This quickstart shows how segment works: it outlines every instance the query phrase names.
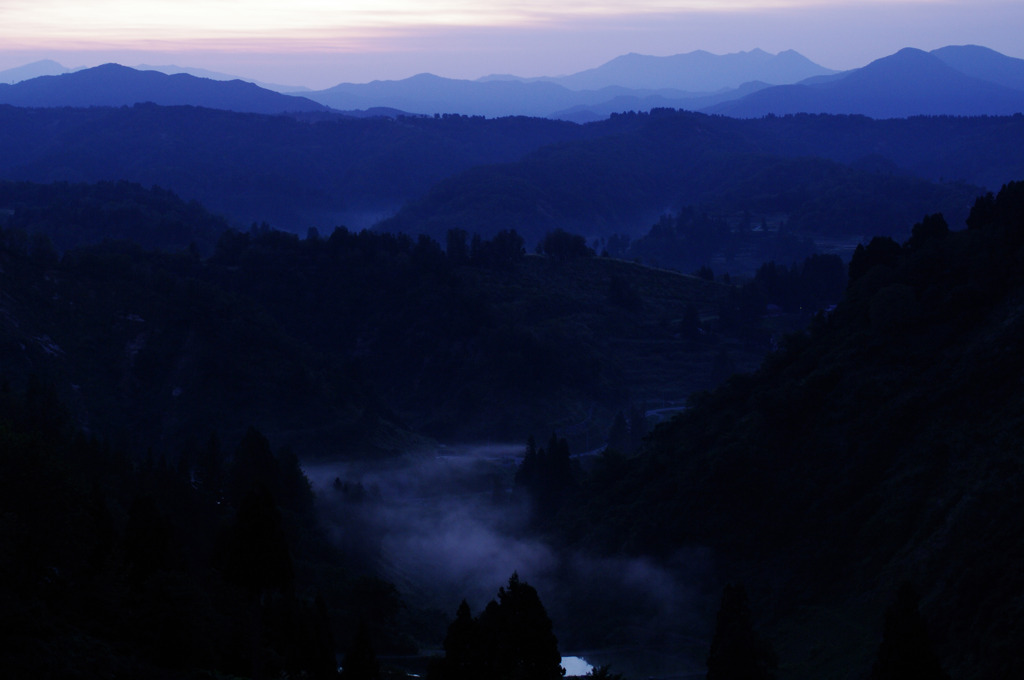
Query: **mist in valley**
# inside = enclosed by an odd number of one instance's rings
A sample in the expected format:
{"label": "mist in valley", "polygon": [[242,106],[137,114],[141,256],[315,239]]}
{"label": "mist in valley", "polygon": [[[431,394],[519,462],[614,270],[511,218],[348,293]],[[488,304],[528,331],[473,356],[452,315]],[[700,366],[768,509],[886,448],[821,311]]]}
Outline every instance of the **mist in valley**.
{"label": "mist in valley", "polygon": [[[629,674],[702,669],[718,597],[710,551],[697,547],[680,549],[667,561],[642,556],[600,555],[560,542],[539,527],[527,497],[514,486],[515,471],[525,452],[522,444],[481,444],[444,447],[409,453],[391,460],[314,462],[303,466],[316,494],[320,515],[332,539],[352,564],[380,574],[397,585],[408,605],[441,613],[441,619],[449,623],[463,598],[476,616],[514,573],[535,587],[552,621],[562,655],[584,655],[592,663],[608,663]],[[437,630],[437,648],[445,630]]]}

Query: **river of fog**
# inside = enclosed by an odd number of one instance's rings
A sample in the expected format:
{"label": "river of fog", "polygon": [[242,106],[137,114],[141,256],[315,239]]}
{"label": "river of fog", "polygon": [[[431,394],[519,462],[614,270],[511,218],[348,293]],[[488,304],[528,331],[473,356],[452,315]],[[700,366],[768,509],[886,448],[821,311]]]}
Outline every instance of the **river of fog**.
{"label": "river of fog", "polygon": [[528,507],[512,493],[515,470],[525,446],[488,444],[441,447],[380,461],[315,462],[304,465],[332,539],[352,563],[376,570],[398,587],[410,605],[442,611],[450,621],[463,598],[476,616],[515,572],[536,589],[553,622],[563,655],[581,657],[595,665],[612,664],[612,670],[633,677],[682,677],[705,672],[706,645],[719,595],[712,581],[710,557],[701,549],[682,550],[665,562],[642,557],[598,556],[541,540],[528,531]]}

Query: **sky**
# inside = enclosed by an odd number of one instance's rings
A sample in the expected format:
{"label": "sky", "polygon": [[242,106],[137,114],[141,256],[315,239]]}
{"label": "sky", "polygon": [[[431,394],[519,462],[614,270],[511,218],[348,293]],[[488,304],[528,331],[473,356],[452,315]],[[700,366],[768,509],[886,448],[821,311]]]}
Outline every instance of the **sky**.
{"label": "sky", "polygon": [[791,48],[823,66],[835,69],[855,68],[909,46],[929,50],[947,45],[978,44],[1024,59],[1024,2],[1017,0],[626,0],[275,0],[0,0],[0,70],[50,58],[72,68],[111,62],[204,68],[269,83],[324,88],[343,82],[399,79],[425,72],[452,78],[476,78],[500,72],[527,77],[576,73],[630,52],[662,56],[700,50],[723,54],[760,48],[773,54]]}

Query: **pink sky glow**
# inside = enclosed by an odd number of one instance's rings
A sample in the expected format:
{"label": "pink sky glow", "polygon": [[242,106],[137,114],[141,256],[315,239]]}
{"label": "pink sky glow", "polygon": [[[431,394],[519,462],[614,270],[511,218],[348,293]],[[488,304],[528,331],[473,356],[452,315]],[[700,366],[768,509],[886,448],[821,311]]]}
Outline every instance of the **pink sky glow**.
{"label": "pink sky glow", "polygon": [[559,75],[591,68],[627,52],[666,56],[701,49],[719,54],[760,48],[773,53],[792,48],[824,66],[837,69],[855,68],[907,46],[930,49],[952,44],[980,44],[1024,59],[1024,4],[1018,0],[861,0],[857,2],[825,0],[566,0],[556,4],[545,0],[293,0],[286,2],[224,0],[4,0],[0,5],[0,70],[48,57],[70,67],[91,66],[110,61],[131,65],[145,63],[204,68],[268,82],[322,88],[338,83],[402,78],[424,72],[455,78],[475,78],[494,73],[511,73],[522,76]]}

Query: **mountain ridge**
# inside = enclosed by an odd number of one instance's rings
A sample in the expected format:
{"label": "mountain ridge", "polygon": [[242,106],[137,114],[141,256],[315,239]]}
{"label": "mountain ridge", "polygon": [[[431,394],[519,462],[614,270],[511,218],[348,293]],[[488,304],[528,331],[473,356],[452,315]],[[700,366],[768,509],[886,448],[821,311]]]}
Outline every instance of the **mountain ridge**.
{"label": "mountain ridge", "polygon": [[[840,77],[767,88],[741,98],[703,109],[708,113],[746,118],[768,115],[808,114],[856,114],[879,118],[898,118],[919,115],[1010,115],[1024,111],[1024,90],[1017,90],[993,81],[994,76],[984,79],[968,75],[935,54],[912,48],[905,48],[893,54],[876,60],[861,68],[850,71]],[[976,73],[991,73],[991,69],[975,68]]]}
{"label": "mountain ridge", "polygon": [[118,64],[109,63],[95,67],[58,75],[41,76],[10,85],[0,83],[0,103],[26,107],[56,107],[127,106],[147,102],[163,105],[188,105],[251,113],[320,112],[327,111],[327,107],[308,99],[276,93],[242,80],[218,81],[182,73],[169,75],[156,71],[142,71]]}
{"label": "mountain ridge", "polygon": [[834,72],[815,63],[792,49],[773,55],[756,48],[750,51],[718,55],[702,50],[662,57],[632,53],[618,57],[598,67],[570,75],[545,79],[573,90],[593,90],[612,85],[634,84],[638,89],[653,89],[666,88],[697,93],[713,93],[736,88],[749,81],[761,81],[773,84],[793,83],[817,75],[826,75]]}
{"label": "mountain ridge", "polygon": [[[720,55],[701,50],[662,57],[630,52],[596,67],[568,75],[525,78],[512,75],[493,75],[469,81],[424,72],[404,79],[341,84],[317,91],[253,82],[202,69],[165,66],[133,68],[110,64],[83,70],[66,69],[55,62],[39,62],[0,73],[0,79],[21,80],[14,85],[0,85],[0,102],[23,106],[117,106],[149,101],[165,105],[192,105],[260,113],[335,111],[351,115],[454,114],[490,117],[523,116],[551,118],[583,123],[601,120],[614,113],[672,108],[738,117],[808,113],[854,114],[885,118],[921,115],[1011,115],[1024,110],[1024,61],[977,45],[952,45],[926,52],[910,46],[849,71],[834,71],[816,64],[792,49],[773,55],[759,49]],[[61,75],[26,76],[63,70]]]}

